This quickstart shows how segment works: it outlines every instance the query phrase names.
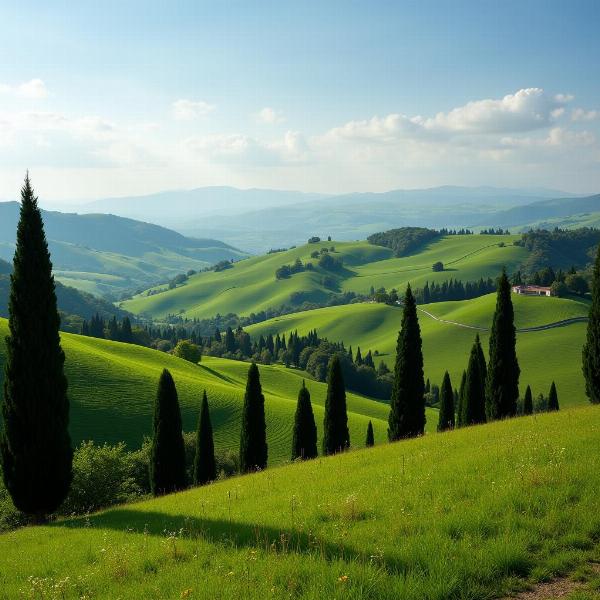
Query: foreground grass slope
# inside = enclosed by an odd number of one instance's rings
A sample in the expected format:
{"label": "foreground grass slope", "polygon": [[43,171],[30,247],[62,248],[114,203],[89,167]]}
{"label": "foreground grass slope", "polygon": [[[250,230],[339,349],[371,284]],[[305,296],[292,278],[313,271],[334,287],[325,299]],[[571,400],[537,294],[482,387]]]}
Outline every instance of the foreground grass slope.
{"label": "foreground grass slope", "polygon": [[600,519],[597,509],[597,493],[600,486],[600,410],[594,406],[464,429],[265,471],[159,499],[123,506],[88,517],[59,522],[49,526],[27,528],[0,536],[0,598],[222,598],[326,598],[430,600],[481,600],[500,597],[510,590],[580,568],[592,558],[599,559]]}
{"label": "foreground grass slope", "polygon": [[[167,354],[137,346],[63,333],[62,341],[66,356],[66,372],[69,382],[69,395],[71,402],[71,433],[75,442],[87,439],[113,443],[124,441],[134,448],[140,445],[144,435],[150,434],[154,399],[159,375],[163,368],[168,368],[172,373],[178,389],[185,431],[195,431],[202,391],[207,389],[217,449],[238,449],[241,411],[249,363],[206,357],[198,366]],[[265,401],[270,466],[290,459],[293,420],[298,393],[304,377],[312,398],[319,436],[322,432],[323,410],[327,385],[308,379],[306,373],[278,366],[259,366]],[[352,393],[348,393],[349,422],[352,446],[363,447],[368,421],[373,421],[376,439],[382,441],[387,435],[388,405]],[[8,332],[7,321],[0,318],[0,380],[3,376],[3,366],[5,358],[4,339]],[[429,425],[434,428],[437,423],[435,410],[429,413]]]}
{"label": "foreground grass slope", "polygon": [[[334,341],[343,340],[346,345],[359,346],[363,352],[378,350],[381,356],[374,361],[384,360],[392,369],[394,360],[397,334],[401,321],[402,309],[380,304],[363,303],[327,308],[281,316],[247,328],[252,336],[289,332],[297,329],[300,335],[316,327],[320,335]],[[552,379],[556,380],[561,404],[572,405],[586,401],[581,365],[581,349],[585,339],[586,323],[577,323],[566,326],[542,331],[518,333],[517,338],[517,351],[522,371],[521,384],[523,394],[526,385],[530,384],[535,395],[541,392],[547,394]],[[475,330],[437,321],[420,311],[419,320],[422,332],[425,373],[432,382],[440,384],[445,370],[449,371],[453,384],[458,387],[462,371],[466,368],[470,349],[476,334]],[[512,295],[517,328],[532,327],[576,317],[587,316],[589,306],[586,300],[537,297],[527,297]],[[496,300],[495,293],[467,301],[436,303],[419,307],[440,318],[478,327],[490,327]],[[479,331],[486,354],[489,342],[487,331]]]}
{"label": "foreground grass slope", "polygon": [[[418,287],[428,281],[443,281],[453,277],[464,281],[497,276],[503,265],[512,272],[527,256],[526,249],[512,245],[518,236],[467,235],[442,237],[427,245],[418,252],[402,258],[395,258],[390,249],[363,242],[324,242],[306,245],[286,251],[246,259],[221,272],[199,273],[178,289],[155,288],[135,297],[122,303],[122,307],[130,312],[160,318],[174,313],[189,318],[204,318],[231,312],[244,315],[290,303],[291,294],[301,292],[303,301],[322,302],[331,292],[352,291],[366,295],[371,287],[402,288],[409,282]],[[317,259],[311,259],[310,254],[317,249],[335,247],[334,257],[342,257],[345,268],[340,274],[325,271],[317,266]],[[280,266],[292,263],[298,258],[304,262],[313,262],[315,269],[296,274],[287,279],[276,280],[275,271]],[[431,269],[432,263],[442,260],[448,269],[444,272],[434,274]],[[334,278],[335,285],[324,286],[323,279],[327,275]]]}

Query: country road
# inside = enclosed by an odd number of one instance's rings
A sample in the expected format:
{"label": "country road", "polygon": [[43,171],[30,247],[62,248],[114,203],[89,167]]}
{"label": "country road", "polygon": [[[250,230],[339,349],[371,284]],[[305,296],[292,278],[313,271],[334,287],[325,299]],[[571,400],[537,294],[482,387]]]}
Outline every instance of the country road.
{"label": "country road", "polygon": [[[588,317],[583,316],[581,317],[575,317],[541,325],[523,328],[518,328],[515,330],[519,333],[523,333],[539,331],[561,327],[580,322],[587,322]],[[426,315],[436,321],[446,324],[454,325],[463,328],[481,331],[489,331],[490,327],[484,327],[466,324],[440,318],[422,308],[417,307],[418,311]]]}

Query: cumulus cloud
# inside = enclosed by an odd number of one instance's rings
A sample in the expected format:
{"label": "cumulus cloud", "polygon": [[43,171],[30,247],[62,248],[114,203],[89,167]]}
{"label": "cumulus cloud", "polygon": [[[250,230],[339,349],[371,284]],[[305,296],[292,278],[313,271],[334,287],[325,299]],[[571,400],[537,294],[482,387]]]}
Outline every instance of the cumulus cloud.
{"label": "cumulus cloud", "polygon": [[256,115],[256,120],[261,123],[268,124],[279,124],[286,122],[282,112],[274,109],[270,107],[263,107]]}
{"label": "cumulus cloud", "polygon": [[175,119],[180,120],[191,120],[205,116],[214,110],[216,107],[204,101],[194,101],[186,99],[179,99],[172,104],[172,113]]}
{"label": "cumulus cloud", "polygon": [[575,108],[571,114],[571,119],[574,121],[591,121],[596,119],[600,117],[600,111],[595,110],[591,110],[587,111],[581,108]]}
{"label": "cumulus cloud", "polygon": [[36,78],[16,85],[0,84],[0,95],[7,95],[19,98],[30,99],[45,99],[49,94],[44,82],[40,79]]}

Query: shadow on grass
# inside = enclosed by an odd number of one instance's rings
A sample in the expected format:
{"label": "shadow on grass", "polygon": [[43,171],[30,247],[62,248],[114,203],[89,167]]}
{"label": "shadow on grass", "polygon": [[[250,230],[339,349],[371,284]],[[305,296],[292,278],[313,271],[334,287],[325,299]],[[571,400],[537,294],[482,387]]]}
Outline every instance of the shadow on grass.
{"label": "shadow on grass", "polygon": [[200,363],[198,366],[205,371],[210,374],[226,382],[238,385],[239,382],[230,377],[225,375],[214,369]]}
{"label": "shadow on grass", "polygon": [[[348,561],[373,562],[373,555],[365,549],[359,550],[340,543],[332,543],[320,537],[293,527],[285,528],[277,528],[262,524],[256,524],[183,515],[171,515],[159,512],[123,509],[116,508],[87,518],[78,518],[54,523],[50,526],[71,529],[112,530],[129,534],[142,534],[165,538],[173,534],[183,539],[199,539],[229,548],[249,548],[282,554],[291,553],[310,555],[329,561],[341,560]],[[404,561],[387,557],[377,556],[378,566],[394,573],[405,573],[412,567]]]}

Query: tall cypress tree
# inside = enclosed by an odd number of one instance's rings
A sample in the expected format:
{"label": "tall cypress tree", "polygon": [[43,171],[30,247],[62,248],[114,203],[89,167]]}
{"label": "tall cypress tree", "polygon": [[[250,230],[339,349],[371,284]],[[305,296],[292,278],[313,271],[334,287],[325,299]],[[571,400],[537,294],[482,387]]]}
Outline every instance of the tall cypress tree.
{"label": "tall cypress tree", "polygon": [[462,419],[463,426],[482,423],[486,422],[485,401],[485,382],[482,371],[480,355],[478,346],[480,346],[478,336],[472,346],[466,376],[462,409],[463,412]]}
{"label": "tall cypress tree", "polygon": [[599,244],[593,271],[592,294],[592,302],[590,307],[586,341],[582,354],[583,362],[582,366],[586,384],[586,392],[590,402],[596,404],[600,403],[600,246]]}
{"label": "tall cypress tree", "polygon": [[439,414],[438,431],[443,431],[454,428],[455,424],[454,394],[449,374],[448,374],[447,370],[444,375],[440,392],[440,403]]}
{"label": "tall cypress tree", "polygon": [[324,427],[323,438],[323,455],[330,455],[348,449],[350,445],[350,440],[347,417],[345,386],[339,357],[337,354],[332,357],[329,368],[327,393],[325,405]]}
{"label": "tall cypress tree", "polygon": [[0,440],[0,450],[4,483],[16,507],[41,522],[58,508],[68,493],[72,477],[72,448],[68,430],[69,416],[68,386],[64,371],[64,354],[60,344],[58,311],[51,263],[41,215],[28,175],[21,190],[21,204],[8,307],[9,317],[9,335],[6,339],[7,357],[5,367],[4,392],[2,406],[3,428]]}
{"label": "tall cypress tree", "polygon": [[549,393],[548,400],[548,411],[559,411],[559,403],[557,393],[556,386],[554,381],[552,381]]}
{"label": "tall cypress tree", "polygon": [[264,407],[264,398],[260,381],[258,366],[253,362],[249,367],[242,416],[242,426],[240,442],[240,469],[242,473],[254,471],[258,469],[265,469],[267,465],[268,450],[266,438],[266,427]]}
{"label": "tall cypress tree", "polygon": [[300,459],[309,459],[314,458],[318,455],[317,448],[317,431],[309,392],[303,380],[302,388],[299,391],[294,423],[292,446],[292,460]]}
{"label": "tall cypress tree", "polygon": [[489,341],[489,361],[486,388],[486,414],[488,420],[500,419],[516,415],[519,393],[518,388],[520,369],[516,354],[516,330],[514,324],[514,312],[511,297],[511,287],[504,269],[498,281],[496,308]]}
{"label": "tall cypress tree", "polygon": [[464,397],[466,382],[466,370],[463,370],[460,386],[458,394],[458,398],[456,410],[456,418],[455,422],[457,427],[461,427],[465,425],[464,420]]}
{"label": "tall cypress tree", "polygon": [[196,440],[196,450],[193,467],[193,483],[196,485],[203,485],[216,479],[216,466],[214,450],[213,432],[206,391],[204,390],[198,422]]}
{"label": "tall cypress tree", "polygon": [[153,434],[150,465],[150,482],[153,495],[160,495],[177,491],[186,488],[186,474],[185,455],[180,408],[175,384],[169,371],[164,368],[159,380],[154,409],[153,424]]}
{"label": "tall cypress tree", "polygon": [[366,447],[373,447],[375,442],[374,441],[374,433],[373,429],[372,422],[370,419],[367,428],[367,430],[365,444]]}
{"label": "tall cypress tree", "polygon": [[530,387],[528,384],[525,394],[523,404],[523,415],[529,415],[533,414],[533,405],[532,392]]}
{"label": "tall cypress tree", "polygon": [[409,284],[406,289],[401,327],[397,341],[396,358],[388,424],[388,437],[390,441],[422,435],[425,427],[425,403],[424,394],[425,386],[423,368],[422,343],[416,308],[416,303]]}

